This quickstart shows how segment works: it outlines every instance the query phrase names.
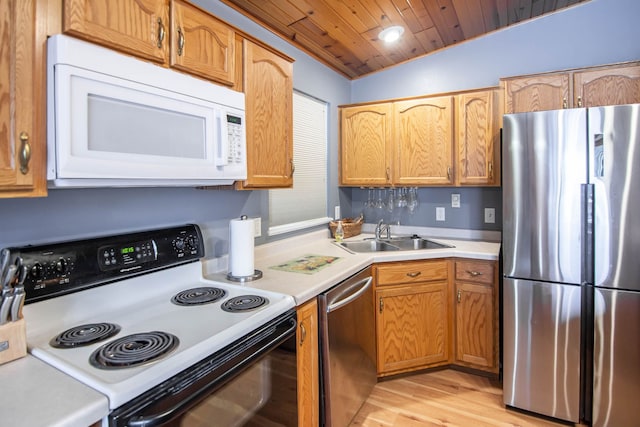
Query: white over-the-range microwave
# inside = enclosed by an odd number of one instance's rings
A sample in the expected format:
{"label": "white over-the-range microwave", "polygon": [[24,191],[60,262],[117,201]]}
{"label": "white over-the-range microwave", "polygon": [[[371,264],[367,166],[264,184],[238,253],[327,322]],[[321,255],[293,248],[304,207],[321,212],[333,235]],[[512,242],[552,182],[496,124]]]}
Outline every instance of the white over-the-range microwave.
{"label": "white over-the-range microwave", "polygon": [[63,35],[56,35],[48,39],[47,102],[47,179],[50,187],[189,186],[229,184],[236,180],[246,179],[245,97],[242,93],[89,43]]}

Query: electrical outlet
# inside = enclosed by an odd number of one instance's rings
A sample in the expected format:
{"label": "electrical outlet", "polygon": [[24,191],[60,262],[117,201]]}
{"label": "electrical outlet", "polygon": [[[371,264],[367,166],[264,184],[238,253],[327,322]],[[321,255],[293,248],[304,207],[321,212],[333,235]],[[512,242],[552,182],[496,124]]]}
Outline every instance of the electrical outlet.
{"label": "electrical outlet", "polygon": [[341,210],[339,205],[338,205],[334,207],[334,220],[337,220],[341,218]]}
{"label": "electrical outlet", "polygon": [[484,222],[487,223],[495,223],[495,208],[485,208],[484,211]]}
{"label": "electrical outlet", "polygon": [[452,194],[451,197],[451,207],[454,208],[460,208],[460,203],[461,199],[460,198],[460,194]]}
{"label": "electrical outlet", "polygon": [[254,224],[254,237],[260,237],[261,235],[261,217],[256,217],[258,218],[253,218]]}
{"label": "electrical outlet", "polygon": [[436,221],[445,221],[445,208],[443,207],[436,207]]}

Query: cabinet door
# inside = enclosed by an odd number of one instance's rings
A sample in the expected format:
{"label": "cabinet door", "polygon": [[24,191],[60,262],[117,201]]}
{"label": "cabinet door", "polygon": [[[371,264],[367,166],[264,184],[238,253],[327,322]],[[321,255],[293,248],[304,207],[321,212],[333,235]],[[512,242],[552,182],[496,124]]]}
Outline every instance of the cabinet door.
{"label": "cabinet door", "polygon": [[31,0],[2,0],[0,4],[0,32],[3,36],[0,42],[0,197],[46,196],[45,166],[44,97],[44,62],[37,58],[44,58],[44,35],[41,39],[36,36],[36,26],[35,3]]}
{"label": "cabinet door", "polygon": [[498,106],[497,96],[498,92],[494,90],[487,90],[457,95],[456,125],[457,133],[456,143],[457,155],[457,165],[456,169],[457,183],[461,185],[500,185],[499,164],[500,137],[498,124],[499,114],[497,110]]}
{"label": "cabinet door", "polygon": [[574,106],[579,107],[593,107],[598,106],[640,103],[640,65],[631,65],[627,66],[609,67],[603,69],[593,70],[587,70],[574,73],[574,95],[575,99]]}
{"label": "cabinet door", "polygon": [[292,186],[294,169],[293,158],[293,129],[292,125],[293,105],[292,63],[255,43],[245,40],[244,49],[246,116],[247,164],[248,176],[240,188],[284,188]]}
{"label": "cabinet door", "polygon": [[391,183],[391,168],[392,106],[391,102],[372,105],[348,107],[340,109],[340,184],[346,186],[384,186]]}
{"label": "cabinet door", "polygon": [[447,297],[448,282],[436,282],[426,284],[392,287],[377,290],[376,294],[378,309],[376,319],[378,358],[378,374],[383,375],[408,371],[428,366],[446,364],[449,359],[449,342],[448,335],[449,301]]}
{"label": "cabinet door", "polygon": [[233,29],[206,12],[181,0],[173,0],[171,12],[171,66],[190,73],[231,86],[235,84],[235,59],[234,55],[235,33]]}
{"label": "cabinet door", "polygon": [[313,299],[298,308],[297,313],[298,320],[297,341],[298,345],[297,356],[297,373],[298,389],[297,393],[298,401],[298,425],[313,427],[319,425],[319,371],[318,348],[318,323],[317,300]]}
{"label": "cabinet door", "polygon": [[394,184],[401,185],[453,185],[453,158],[452,154],[453,138],[453,96],[443,96],[404,101],[394,103],[394,118],[395,136],[394,140],[395,162],[393,166]]}
{"label": "cabinet door", "polygon": [[559,74],[549,74],[508,79],[503,80],[505,95],[505,114],[514,113],[560,109],[571,107],[570,76],[566,73]]}
{"label": "cabinet door", "polygon": [[494,327],[493,316],[494,310],[493,301],[494,297],[492,286],[477,284],[456,282],[456,362],[481,368],[493,368],[495,364],[494,339]]}
{"label": "cabinet door", "polygon": [[63,31],[81,38],[160,63],[167,63],[168,48],[169,14],[168,0],[64,0]]}

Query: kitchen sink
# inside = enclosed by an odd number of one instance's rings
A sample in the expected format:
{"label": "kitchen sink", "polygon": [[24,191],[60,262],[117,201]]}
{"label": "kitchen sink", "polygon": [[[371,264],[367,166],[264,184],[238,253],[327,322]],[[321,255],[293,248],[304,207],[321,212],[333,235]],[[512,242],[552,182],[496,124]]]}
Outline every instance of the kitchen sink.
{"label": "kitchen sink", "polygon": [[355,252],[370,252],[393,251],[418,250],[440,249],[445,248],[452,248],[453,246],[440,243],[415,235],[411,236],[395,237],[388,239],[367,239],[360,241],[341,242],[340,245]]}
{"label": "kitchen sink", "polygon": [[400,250],[400,248],[384,241],[371,239],[370,240],[343,242],[339,244],[346,248],[355,252],[369,252],[392,251],[396,251]]}
{"label": "kitchen sink", "polygon": [[389,243],[400,248],[400,250],[413,250],[434,249],[451,248],[452,246],[439,243],[435,242],[431,240],[419,237],[409,237],[405,238],[397,238],[384,241]]}

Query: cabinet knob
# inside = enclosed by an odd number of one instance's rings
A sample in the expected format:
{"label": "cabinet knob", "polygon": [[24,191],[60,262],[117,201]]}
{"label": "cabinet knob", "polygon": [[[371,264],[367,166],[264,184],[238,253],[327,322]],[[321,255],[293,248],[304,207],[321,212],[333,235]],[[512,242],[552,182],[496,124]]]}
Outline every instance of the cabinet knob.
{"label": "cabinet knob", "polygon": [[158,29],[157,47],[162,49],[162,44],[164,40],[165,34],[165,29],[161,18],[157,18]]}
{"label": "cabinet knob", "polygon": [[379,312],[381,313],[383,312],[384,304],[383,299],[381,296],[379,299]]}
{"label": "cabinet knob", "polygon": [[578,96],[577,103],[579,108],[580,108],[584,105],[583,104],[581,96]]}
{"label": "cabinet knob", "polygon": [[291,176],[292,178],[293,176],[295,171],[295,167],[294,160],[292,159],[290,159]]}
{"label": "cabinet knob", "polygon": [[564,99],[563,97],[563,107],[564,109],[568,108],[568,104],[566,96]]}
{"label": "cabinet knob", "polygon": [[422,272],[418,271],[416,272],[412,272],[406,273],[406,275],[412,278],[415,278],[422,274],[420,273]]}
{"label": "cabinet knob", "polygon": [[451,166],[447,167],[447,179],[450,180],[451,180],[451,167],[449,167]]}
{"label": "cabinet knob", "polygon": [[183,54],[185,42],[184,34],[180,26],[177,28],[178,38],[178,50],[177,52],[178,56],[182,56]]}
{"label": "cabinet knob", "polygon": [[493,180],[493,162],[489,162],[488,164],[489,174],[489,179],[492,180]]}
{"label": "cabinet knob", "polygon": [[472,277],[476,277],[482,275],[482,273],[478,271],[474,271],[466,270],[466,273],[472,276]]}
{"label": "cabinet knob", "polygon": [[457,302],[460,303],[461,301],[461,290],[458,290],[457,293]]}
{"label": "cabinet knob", "polygon": [[20,170],[22,174],[27,174],[29,170],[29,163],[31,156],[31,149],[29,141],[29,134],[24,131],[20,133],[19,138],[21,142],[21,146],[19,154]]}

